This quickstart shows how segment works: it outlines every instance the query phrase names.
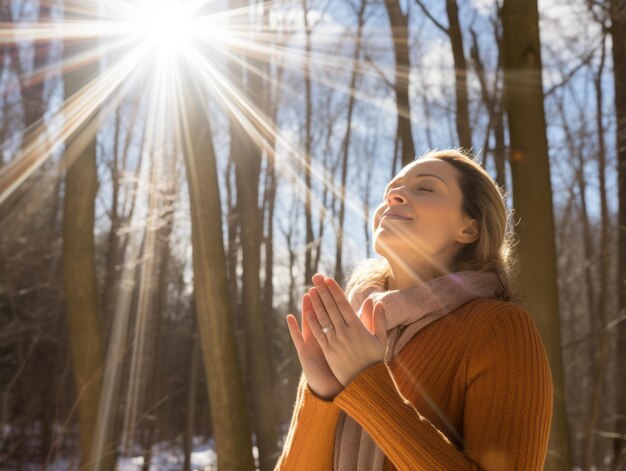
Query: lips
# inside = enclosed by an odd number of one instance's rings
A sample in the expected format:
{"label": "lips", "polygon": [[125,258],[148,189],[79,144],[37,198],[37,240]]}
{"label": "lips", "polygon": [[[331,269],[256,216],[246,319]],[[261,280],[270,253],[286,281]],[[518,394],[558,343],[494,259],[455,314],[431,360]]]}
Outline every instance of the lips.
{"label": "lips", "polygon": [[395,219],[407,220],[411,220],[411,218],[404,214],[398,211],[394,210],[393,211],[389,210],[383,214],[383,218],[387,217]]}

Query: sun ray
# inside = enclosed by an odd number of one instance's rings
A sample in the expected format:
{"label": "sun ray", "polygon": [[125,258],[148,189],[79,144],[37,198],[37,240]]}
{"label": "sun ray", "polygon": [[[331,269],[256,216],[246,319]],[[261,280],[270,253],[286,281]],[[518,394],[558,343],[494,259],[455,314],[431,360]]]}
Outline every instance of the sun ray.
{"label": "sun ray", "polygon": [[[260,148],[268,152],[271,157],[275,156],[273,149],[268,140],[268,136],[272,136],[288,149],[293,157],[293,162],[299,165],[303,171],[310,171],[312,176],[327,187],[337,198],[341,198],[341,189],[337,187],[330,176],[324,174],[315,167],[308,168],[303,150],[280,131],[277,125],[273,122],[238,90],[228,80],[211,62],[205,59],[196,50],[190,49],[184,51],[188,63],[196,69],[195,76],[204,78],[203,82],[207,84],[228,110],[235,116],[239,123],[253,139]],[[295,195],[303,195],[309,192],[311,197],[314,202],[317,196],[310,192],[300,178],[301,173],[287,165],[278,170],[287,170],[294,178],[300,188],[296,188]],[[360,203],[348,197],[345,207],[361,217]]]}
{"label": "sun ray", "polygon": [[149,96],[146,129],[142,151],[151,158],[150,181],[148,196],[148,211],[143,252],[144,253],[139,287],[139,301],[135,323],[133,346],[131,357],[131,369],[129,375],[129,385],[127,393],[127,407],[125,411],[122,441],[122,449],[127,451],[134,437],[134,431],[138,421],[141,394],[145,387],[146,370],[142,366],[145,359],[145,345],[148,325],[151,321],[151,307],[154,285],[154,259],[157,255],[155,247],[155,231],[159,220],[160,208],[159,186],[157,183],[163,171],[163,162],[169,121],[168,116],[173,107],[172,89],[174,78],[173,73],[174,61],[171,56],[161,55],[152,62],[153,79],[148,87]]}
{"label": "sun ray", "polygon": [[[339,53],[315,50],[308,53],[283,44],[284,35],[266,27],[250,31],[249,16],[270,5],[272,1],[201,15],[209,4],[218,8],[221,1],[140,0],[128,2],[113,0],[99,13],[75,1],[68,8],[84,19],[12,25],[0,24],[0,45],[53,41],[76,42],[88,40],[99,45],[62,61],[33,71],[28,77],[34,83],[42,82],[49,73],[65,73],[106,57],[112,60],[86,86],[65,100],[55,118],[63,116],[63,125],[57,128],[48,127],[50,118],[40,120],[23,133],[24,148],[0,172],[0,206],[58,150],[71,139],[72,144],[64,150],[64,163],[68,168],[80,154],[85,144],[95,138],[102,124],[129,94],[133,84],[141,80],[145,103],[141,142],[142,162],[148,169],[149,181],[141,202],[145,220],[135,213],[126,230],[132,232],[122,274],[123,285],[117,297],[105,371],[104,389],[99,412],[100,428],[95,444],[99,456],[104,453],[110,425],[107,421],[117,397],[122,370],[118,363],[124,357],[128,334],[132,331],[132,347],[122,437],[124,451],[134,439],[136,425],[140,420],[141,396],[146,386],[143,364],[148,325],[152,322],[152,294],[157,253],[154,224],[160,214],[159,183],[169,145],[185,156],[190,167],[188,185],[199,185],[194,165],[189,105],[207,107],[208,100],[215,98],[237,126],[242,128],[280,173],[293,177],[294,196],[303,200],[306,194],[316,204],[322,205],[320,198],[306,185],[303,175],[310,172],[314,183],[321,183],[338,198],[342,197],[341,189],[329,172],[314,162],[310,164],[303,148],[257,104],[259,100],[229,78],[228,65],[237,66],[273,85],[273,78],[263,67],[279,62],[282,69],[301,74],[313,69],[312,81],[388,111],[393,111],[388,100],[353,89],[334,76],[350,73],[355,64],[352,59]],[[348,193],[345,198],[347,210],[362,218],[361,202]],[[130,325],[131,293],[135,289],[139,294],[134,325]],[[196,87],[206,103],[189,102],[186,87]],[[371,68],[360,67],[360,76],[378,76]],[[135,270],[141,262],[138,287],[133,287]],[[331,40],[320,39],[318,44],[332,45]],[[0,152],[10,147],[5,143],[0,145]],[[184,71],[179,61],[186,61]],[[342,45],[350,46],[348,38]]]}
{"label": "sun ray", "polygon": [[[316,50],[306,52],[280,44],[284,36],[264,26],[254,31],[249,30],[249,15],[268,6],[271,2],[197,16],[196,12],[206,7],[207,2],[200,0],[186,2],[159,0],[155,3],[144,0],[126,3],[117,0],[107,5],[106,21],[86,20],[66,21],[61,29],[55,22],[24,26],[0,33],[0,42],[11,42],[36,38],[36,40],[117,37],[122,38],[116,45],[139,43],[143,49],[141,57],[135,57],[137,64],[149,62],[155,65],[150,69],[157,72],[176,56],[191,58],[195,61],[193,73],[202,78],[224,106],[237,120],[259,147],[273,159],[277,157],[272,141],[285,148],[294,158],[286,167],[294,177],[299,172],[289,166],[294,164],[302,170],[308,171],[340,198],[340,193],[329,176],[314,168],[306,169],[307,161],[300,147],[288,139],[268,117],[261,112],[226,77],[215,62],[217,55],[199,53],[200,48],[216,52],[226,62],[236,63],[269,82],[273,79],[260,65],[280,60],[282,68],[300,73],[314,66],[316,72],[310,76],[313,81],[389,112],[396,111],[390,100],[352,89],[341,81],[331,80],[331,76],[349,73],[355,65],[352,58]],[[93,84],[63,104],[63,114],[68,118],[61,131],[50,137],[48,144],[39,142],[25,148],[23,153],[0,173],[0,204],[63,142],[111,95],[124,77],[120,75],[114,81],[109,69],[95,80],[109,85],[101,91]],[[63,62],[63,70],[70,70],[94,59],[101,51],[93,50]],[[163,102],[170,100],[169,109],[177,98],[167,97],[165,93],[158,93],[151,99]],[[361,76],[380,73],[361,66],[359,72]],[[347,206],[360,215],[360,209],[348,199]],[[158,152],[158,144],[152,143],[146,148],[152,153]],[[85,16],[94,16],[94,12],[75,6]],[[153,130],[153,123],[147,125],[147,143]],[[53,65],[39,71],[39,77],[52,70]],[[45,123],[38,123],[40,133]],[[119,103],[120,98],[114,98],[113,103]]]}
{"label": "sun ray", "polygon": [[[27,140],[27,145],[20,154],[0,170],[0,205],[4,202],[16,188],[20,185],[40,167],[47,158],[51,155],[78,130],[81,126],[113,93],[118,87],[133,71],[133,66],[145,53],[146,44],[141,44],[119,60],[112,67],[96,77],[89,83],[65,102],[60,112],[65,118],[65,123],[59,130],[52,132],[46,140],[34,139]],[[32,132],[36,134],[42,132],[43,123]],[[117,95],[113,98],[119,102],[122,97]],[[71,166],[71,159],[66,163]]]}
{"label": "sun ray", "polygon": [[[352,66],[346,65],[355,62],[351,59],[342,59],[341,61],[334,56],[322,55],[316,59],[326,67],[329,63],[336,63],[336,68],[329,67],[323,73],[311,74],[312,81],[338,91],[346,95],[351,95],[360,101],[374,106],[386,112],[395,112],[395,105],[384,98],[376,97],[365,92],[352,89],[347,85],[330,78],[339,73],[349,73]],[[251,57],[255,59],[264,60],[269,63],[271,58],[270,53],[274,52],[270,47],[262,46],[251,41],[236,41],[232,38],[228,44],[240,46],[236,49],[240,54],[229,52],[227,48],[217,51],[230,59],[244,66],[249,70],[265,78],[270,78],[266,73],[261,71],[255,66],[243,61],[242,56]],[[289,59],[283,63],[283,67],[296,72],[302,73],[302,71],[316,54],[311,54],[310,58],[304,53],[291,52],[288,48],[280,48],[280,58]],[[333,58],[327,61],[327,57]]]}

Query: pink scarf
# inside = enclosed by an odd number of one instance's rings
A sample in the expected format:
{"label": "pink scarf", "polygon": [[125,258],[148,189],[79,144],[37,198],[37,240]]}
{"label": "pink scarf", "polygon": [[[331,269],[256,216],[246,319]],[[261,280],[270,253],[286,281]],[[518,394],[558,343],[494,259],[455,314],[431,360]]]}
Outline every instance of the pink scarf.
{"label": "pink scarf", "polygon": [[[437,277],[411,287],[399,290],[385,291],[383,286],[378,285],[368,287],[361,291],[348,293],[348,299],[360,318],[362,302],[369,297],[383,303],[386,317],[388,340],[384,361],[388,368],[391,361],[417,332],[436,320],[475,298],[500,298],[503,286],[495,272],[461,271]],[[341,410],[338,420],[335,434],[334,463],[334,471],[382,471],[385,456],[367,432],[351,417]]]}

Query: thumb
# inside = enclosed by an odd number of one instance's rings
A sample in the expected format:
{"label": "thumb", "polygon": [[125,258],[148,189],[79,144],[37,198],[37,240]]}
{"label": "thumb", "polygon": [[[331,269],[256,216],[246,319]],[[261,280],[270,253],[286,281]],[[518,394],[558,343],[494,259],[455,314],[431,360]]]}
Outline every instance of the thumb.
{"label": "thumb", "polygon": [[373,308],[373,300],[370,298],[366,298],[361,307],[361,314],[360,318],[363,323],[370,333],[374,334],[374,327],[373,312],[372,314]]}
{"label": "thumb", "polygon": [[386,328],[387,322],[383,303],[377,302],[374,307],[372,316],[374,327],[374,335],[378,338],[382,345],[387,345],[387,335]]}

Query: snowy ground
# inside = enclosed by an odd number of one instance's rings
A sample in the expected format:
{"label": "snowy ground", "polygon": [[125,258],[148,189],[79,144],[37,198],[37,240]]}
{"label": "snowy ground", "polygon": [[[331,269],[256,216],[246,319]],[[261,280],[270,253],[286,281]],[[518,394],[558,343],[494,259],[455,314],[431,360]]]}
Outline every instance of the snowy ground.
{"label": "snowy ground", "polygon": [[[180,446],[176,446],[166,443],[156,443],[152,449],[152,457],[150,471],[178,471],[182,469],[184,461],[184,457]],[[214,451],[214,439],[206,440],[202,437],[194,437],[194,443],[191,458],[191,464],[192,470],[203,471],[213,471],[217,470],[217,457]],[[117,471],[141,471],[143,464],[143,457],[139,452],[136,457],[130,458],[119,458],[117,465]],[[257,448],[253,447],[253,454]]]}
{"label": "snowy ground", "polygon": [[[181,446],[170,443],[156,443],[152,449],[152,457],[150,471],[179,471],[183,468],[184,458]],[[192,471],[217,471],[217,457],[214,451],[214,440],[201,437],[194,437],[194,441],[191,458]],[[138,448],[134,457],[118,458],[116,471],[142,471],[143,459],[141,452]],[[78,461],[74,458],[61,458],[45,467],[46,471],[69,471],[78,470]],[[22,467],[22,471],[41,470],[39,465],[31,467],[27,464]],[[253,458],[258,461],[258,449],[253,445]],[[0,469],[4,470],[1,464]]]}
{"label": "snowy ground", "polygon": [[[179,471],[183,469],[184,459],[183,448],[180,439],[173,442],[158,442],[152,448],[152,457],[149,471]],[[191,459],[191,466],[193,471],[217,471],[217,456],[215,452],[215,445],[213,437],[209,439],[197,435],[193,440]],[[56,460],[47,462],[44,467],[45,471],[79,471],[79,465],[78,456],[69,456],[61,452],[56,454]],[[115,467],[116,471],[141,471],[143,466],[143,451],[139,446],[133,450],[131,457],[119,457]],[[41,463],[34,463],[26,458],[21,464],[21,471],[42,471]],[[7,462],[0,459],[0,471],[10,471],[18,469],[18,463],[11,461]],[[258,451],[254,432],[252,438],[252,451],[255,462],[258,468]],[[288,424],[283,424],[281,430],[284,442]],[[0,451],[2,448],[2,434],[0,434]]]}

